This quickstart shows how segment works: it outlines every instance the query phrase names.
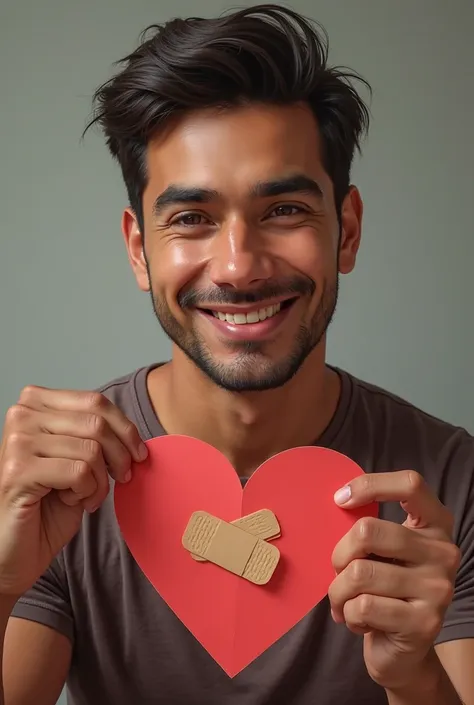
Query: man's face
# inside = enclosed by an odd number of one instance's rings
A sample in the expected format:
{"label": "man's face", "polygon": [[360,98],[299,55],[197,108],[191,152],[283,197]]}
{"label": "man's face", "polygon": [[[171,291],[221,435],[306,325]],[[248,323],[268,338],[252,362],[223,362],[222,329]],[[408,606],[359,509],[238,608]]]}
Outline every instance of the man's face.
{"label": "man's face", "polygon": [[[168,336],[190,359],[219,386],[231,391],[256,391],[282,386],[293,376],[324,335],[334,312],[337,297],[339,246],[343,247],[346,237],[335,210],[332,183],[323,168],[318,128],[310,109],[300,105],[287,107],[253,106],[224,111],[206,110],[185,115],[147,148],[148,183],[143,196],[145,257],[135,257],[134,267],[141,287],[151,291],[155,313]],[[132,262],[139,239],[128,241]],[[352,236],[351,250],[355,258],[359,235],[356,242]],[[123,229],[130,235],[131,220]]]}

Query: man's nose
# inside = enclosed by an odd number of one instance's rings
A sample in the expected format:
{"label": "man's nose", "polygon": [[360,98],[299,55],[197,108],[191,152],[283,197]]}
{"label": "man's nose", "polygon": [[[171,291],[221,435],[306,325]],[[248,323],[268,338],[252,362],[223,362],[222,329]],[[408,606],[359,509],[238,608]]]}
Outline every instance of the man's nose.
{"label": "man's nose", "polygon": [[231,286],[238,289],[244,289],[274,276],[274,264],[273,259],[258,228],[251,228],[247,223],[234,221],[233,223],[221,229],[213,239],[209,273],[212,282],[217,286]]}

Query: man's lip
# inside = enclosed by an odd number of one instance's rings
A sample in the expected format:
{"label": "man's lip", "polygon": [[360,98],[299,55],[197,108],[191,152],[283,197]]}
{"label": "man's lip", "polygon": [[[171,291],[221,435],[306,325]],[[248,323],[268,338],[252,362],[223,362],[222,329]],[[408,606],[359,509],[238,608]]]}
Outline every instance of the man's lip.
{"label": "man's lip", "polygon": [[198,309],[199,313],[205,320],[207,325],[211,325],[219,333],[219,337],[238,342],[263,342],[271,340],[277,333],[280,327],[291,313],[292,307],[288,306],[280,309],[277,313],[260,322],[242,324],[230,323],[226,320],[222,320],[215,316]]}
{"label": "man's lip", "polygon": [[288,296],[271,299],[253,304],[229,305],[231,304],[219,304],[199,305],[198,308],[204,311],[211,311],[220,312],[226,314],[244,313],[246,314],[260,310],[278,304],[294,300],[298,297],[294,295],[292,296]]}

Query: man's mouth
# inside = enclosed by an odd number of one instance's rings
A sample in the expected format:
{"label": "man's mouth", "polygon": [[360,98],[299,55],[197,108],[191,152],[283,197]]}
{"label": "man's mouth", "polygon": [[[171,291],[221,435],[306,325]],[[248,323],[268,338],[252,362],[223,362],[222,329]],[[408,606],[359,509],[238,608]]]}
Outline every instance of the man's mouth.
{"label": "man's mouth", "polygon": [[282,305],[278,303],[274,305],[246,313],[227,313],[212,311],[213,315],[221,320],[226,322],[240,325],[250,323],[257,323],[273,316],[280,311]]}
{"label": "man's mouth", "polygon": [[266,320],[275,316],[281,311],[290,307],[295,301],[296,297],[258,308],[255,306],[239,307],[233,306],[219,306],[217,310],[213,308],[205,309],[201,309],[206,313],[213,316],[221,321],[236,325],[255,324]]}

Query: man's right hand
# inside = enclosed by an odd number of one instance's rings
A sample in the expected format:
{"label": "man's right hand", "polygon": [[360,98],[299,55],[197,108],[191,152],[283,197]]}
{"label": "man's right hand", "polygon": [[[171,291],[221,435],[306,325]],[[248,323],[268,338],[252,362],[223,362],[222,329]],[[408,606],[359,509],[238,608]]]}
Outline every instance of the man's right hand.
{"label": "man's right hand", "polygon": [[0,450],[0,596],[19,597],[33,585],[60,551],[79,530],[84,510],[92,513],[101,505],[109,491],[109,473],[118,483],[129,480],[132,461],[140,462],[147,457],[147,451],[134,424],[102,394],[94,392],[52,390],[38,387],[27,387],[22,391],[18,404],[10,408],[7,414]]}

